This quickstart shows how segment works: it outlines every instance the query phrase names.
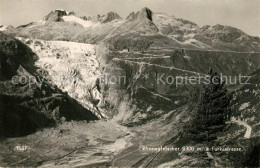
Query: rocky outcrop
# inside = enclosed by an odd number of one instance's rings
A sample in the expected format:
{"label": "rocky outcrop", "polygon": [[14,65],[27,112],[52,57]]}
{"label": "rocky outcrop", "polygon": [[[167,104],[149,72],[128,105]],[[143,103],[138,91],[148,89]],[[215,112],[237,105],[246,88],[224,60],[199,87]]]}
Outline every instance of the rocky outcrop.
{"label": "rocky outcrop", "polygon": [[150,19],[148,20],[152,21],[152,16],[153,12],[149,9],[148,8],[144,8],[139,12],[138,13],[138,17]]}
{"label": "rocky outcrop", "polygon": [[67,15],[67,11],[63,10],[60,10],[58,9],[53,11],[43,18],[43,20],[50,21],[59,22],[57,21],[62,21],[62,18],[60,18]]}
{"label": "rocky outcrop", "polygon": [[128,30],[128,32],[137,32],[141,34],[150,34],[150,35],[158,33],[158,29],[154,23],[152,21],[152,14],[153,14],[151,10],[147,8],[143,8],[142,10],[137,12],[138,13],[132,13],[128,16],[126,21],[121,27],[121,29],[125,31]]}
{"label": "rocky outcrop", "polygon": [[111,12],[107,13],[107,14],[102,22],[103,23],[112,22],[110,21],[117,20],[121,20],[122,19],[117,13],[113,12]]}
{"label": "rocky outcrop", "polygon": [[77,14],[73,11],[72,11],[68,13],[68,15],[72,15],[75,16]]}
{"label": "rocky outcrop", "polygon": [[152,21],[152,16],[153,12],[149,9],[148,8],[144,8],[139,11],[135,13],[134,12],[130,13],[127,17],[127,20],[130,20],[137,19],[137,18],[142,20],[143,19],[147,19],[151,21]]}

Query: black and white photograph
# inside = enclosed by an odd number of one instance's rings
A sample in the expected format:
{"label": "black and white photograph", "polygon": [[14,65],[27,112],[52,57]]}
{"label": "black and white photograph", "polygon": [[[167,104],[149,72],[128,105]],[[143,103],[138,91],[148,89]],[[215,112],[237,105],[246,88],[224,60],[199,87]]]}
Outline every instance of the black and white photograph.
{"label": "black and white photograph", "polygon": [[260,167],[260,0],[0,0],[0,168],[35,168],[150,168],[203,167]]}

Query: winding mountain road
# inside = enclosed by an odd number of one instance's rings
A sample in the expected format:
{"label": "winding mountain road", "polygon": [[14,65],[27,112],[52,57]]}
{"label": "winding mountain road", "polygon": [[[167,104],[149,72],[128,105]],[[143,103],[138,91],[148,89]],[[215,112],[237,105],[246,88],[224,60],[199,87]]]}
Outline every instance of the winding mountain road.
{"label": "winding mountain road", "polygon": [[234,122],[238,124],[239,125],[244,125],[242,126],[246,127],[246,131],[244,135],[244,138],[248,138],[247,139],[251,137],[252,127],[245,122],[239,119],[240,120],[238,120],[233,117],[231,118],[231,122]]}
{"label": "winding mountain road", "polygon": [[214,160],[215,167],[220,167],[220,165],[218,163],[218,159],[217,158],[213,156],[211,152],[206,152],[206,153],[208,157],[209,158],[213,160]]}
{"label": "winding mountain road", "polygon": [[[232,117],[231,120],[231,122],[235,123],[239,125],[244,125],[242,126],[246,127],[246,131],[244,135],[244,139],[245,138],[247,139],[251,137],[252,129],[252,127],[245,122],[239,119],[240,120],[235,119],[235,117]],[[220,167],[219,166],[218,162],[220,162],[220,159],[213,156],[211,152],[206,152],[206,153],[208,157],[209,158],[213,160],[214,160],[215,164],[216,167]]]}
{"label": "winding mountain road", "polygon": [[205,74],[193,71],[189,71],[189,70],[182,69],[172,66],[171,67],[167,66],[166,66],[155,64],[144,62],[139,62],[123,59],[117,58],[113,58],[113,61],[119,61],[136,64],[140,65],[144,65],[157,67],[165,69],[174,70],[180,71],[193,74],[203,76],[208,76]]}

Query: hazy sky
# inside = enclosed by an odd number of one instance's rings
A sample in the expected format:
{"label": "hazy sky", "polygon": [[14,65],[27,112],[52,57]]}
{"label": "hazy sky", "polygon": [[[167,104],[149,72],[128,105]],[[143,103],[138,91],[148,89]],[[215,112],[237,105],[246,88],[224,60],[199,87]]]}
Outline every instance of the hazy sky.
{"label": "hazy sky", "polygon": [[105,14],[110,11],[114,11],[124,18],[132,11],[137,11],[144,7],[148,7],[154,12],[161,12],[181,18],[190,20],[196,23],[200,26],[220,24],[234,26],[242,30],[251,35],[260,36],[260,0],[0,0],[0,25],[11,25],[16,26],[38,20],[42,19],[47,14],[54,9],[64,9],[68,11],[75,11],[78,16],[85,16],[101,14]]}

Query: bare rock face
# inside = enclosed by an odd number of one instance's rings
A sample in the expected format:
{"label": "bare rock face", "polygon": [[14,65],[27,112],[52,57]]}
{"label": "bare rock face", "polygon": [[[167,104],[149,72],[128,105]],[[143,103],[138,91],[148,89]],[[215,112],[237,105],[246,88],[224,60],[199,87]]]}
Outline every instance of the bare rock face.
{"label": "bare rock face", "polygon": [[73,11],[72,11],[68,13],[68,15],[72,15],[75,16],[77,14]]}
{"label": "bare rock face", "polygon": [[153,14],[151,10],[147,8],[143,8],[140,12],[140,16],[139,14],[140,17],[144,17],[150,20],[151,22],[152,20],[152,14]]}
{"label": "bare rock face", "polygon": [[103,23],[111,22],[112,21],[118,19],[119,20],[123,19],[116,13],[114,12],[109,12],[106,16],[102,22]]}
{"label": "bare rock face", "polygon": [[62,21],[61,17],[64,16],[68,15],[66,14],[68,13],[64,10],[55,10],[53,11],[43,18],[43,20],[50,21],[58,22],[56,21]]}
{"label": "bare rock face", "polygon": [[127,22],[123,25],[123,29],[126,30],[132,31],[133,30],[142,34],[153,34],[158,32],[158,28],[156,26],[153,22],[152,15],[153,12],[149,9],[147,8],[143,8],[143,9],[139,11],[136,13],[132,12],[127,18]]}
{"label": "bare rock face", "polygon": [[147,19],[151,21],[152,21],[152,16],[153,12],[149,9],[145,7],[146,8],[144,8],[136,13],[133,12],[128,15],[127,18],[128,20],[139,19],[144,20],[142,19]]}
{"label": "bare rock face", "polygon": [[136,13],[132,12],[126,17],[126,20],[130,20],[133,19],[133,18],[135,14]]}

